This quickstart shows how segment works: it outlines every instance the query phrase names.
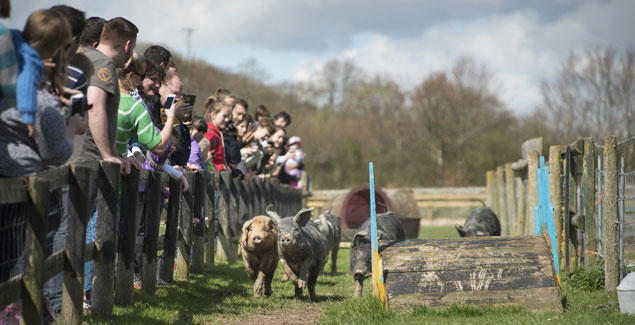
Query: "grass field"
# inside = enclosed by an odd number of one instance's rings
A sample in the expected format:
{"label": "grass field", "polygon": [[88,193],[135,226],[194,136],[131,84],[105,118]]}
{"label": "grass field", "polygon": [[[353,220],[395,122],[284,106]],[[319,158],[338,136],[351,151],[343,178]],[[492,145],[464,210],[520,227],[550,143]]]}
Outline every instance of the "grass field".
{"label": "grass field", "polygon": [[[605,296],[603,289],[590,291],[575,289],[565,283],[562,287],[565,309],[564,313],[532,314],[521,308],[479,308],[468,306],[454,306],[447,309],[419,309],[401,314],[383,310],[370,293],[370,282],[366,280],[363,298],[351,300],[354,286],[348,269],[349,249],[340,249],[338,260],[338,273],[334,275],[326,274],[319,277],[316,290],[319,297],[317,302],[310,302],[306,299],[293,299],[293,285],[281,282],[281,268],[277,269],[273,284],[273,296],[269,298],[251,298],[252,282],[247,278],[241,260],[230,264],[222,262],[206,268],[205,273],[192,276],[190,280],[159,287],[156,296],[145,295],[138,290],[135,294],[135,305],[131,307],[115,307],[113,319],[102,319],[88,315],[85,320],[89,324],[105,323],[112,324],[304,324],[320,323],[325,324],[418,324],[424,323],[465,324],[519,323],[525,324],[635,324],[635,316],[620,315],[616,299]],[[457,237],[454,226],[421,229],[420,238]],[[330,262],[325,269],[330,271]]]}

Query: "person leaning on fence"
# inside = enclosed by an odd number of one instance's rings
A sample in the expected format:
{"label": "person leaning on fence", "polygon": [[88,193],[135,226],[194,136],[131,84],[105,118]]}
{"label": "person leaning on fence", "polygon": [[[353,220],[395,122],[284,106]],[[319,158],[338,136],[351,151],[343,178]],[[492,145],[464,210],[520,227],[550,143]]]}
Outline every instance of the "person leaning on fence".
{"label": "person leaning on fence", "polygon": [[[73,150],[73,137],[78,133],[83,133],[88,127],[78,114],[70,117],[67,124],[57,95],[62,94],[63,84],[59,72],[63,77],[65,63],[62,48],[71,41],[70,27],[62,15],[51,10],[41,10],[33,13],[29,18],[25,29],[24,36],[42,57],[52,56],[52,63],[62,71],[53,69],[51,64],[44,68],[44,77],[37,91],[37,109],[35,117],[35,129],[40,135],[34,139],[29,136],[29,132],[16,107],[5,100],[0,100],[0,177],[17,177],[44,170],[49,166],[57,166],[63,164],[70,156]],[[22,271],[18,257],[24,247],[24,222],[21,229],[13,227],[4,228],[9,224],[19,225],[24,216],[25,210],[18,205],[0,205],[0,228],[10,233],[0,233],[4,243],[8,243],[10,247],[2,247],[1,252],[15,255],[13,256],[0,256],[0,282]],[[49,220],[50,228],[55,228],[59,220],[59,214],[54,221]],[[51,206],[59,206],[61,202],[51,202]],[[55,195],[58,201],[60,196]]]}
{"label": "person leaning on fence", "polygon": [[230,119],[231,113],[231,106],[224,101],[218,99],[214,96],[210,96],[206,101],[205,106],[205,118],[208,123],[208,130],[204,136],[210,141],[210,148],[209,152],[211,159],[211,163],[215,171],[223,171],[227,169],[225,161],[225,152],[222,133],[221,130],[225,128]]}
{"label": "person leaning on fence", "polygon": [[[75,149],[71,158],[70,163],[77,163],[102,159],[106,161],[120,164],[123,174],[130,174],[130,159],[124,156],[120,156],[115,146],[115,141],[117,130],[117,119],[120,96],[116,67],[123,67],[132,55],[135,46],[138,29],[133,23],[123,18],[119,17],[110,20],[104,24],[97,48],[86,47],[80,52],[89,58],[93,64],[95,72],[94,76],[90,79],[87,95],[87,103],[93,107],[87,111],[89,130],[86,135],[75,139]],[[89,243],[95,240],[97,213],[95,202],[96,195],[95,191],[91,191],[89,201],[89,209],[91,216],[88,222],[86,232],[86,242]],[[93,261],[85,263],[84,282],[84,288],[87,300],[86,308],[90,306],[90,297],[92,290],[92,269]]]}

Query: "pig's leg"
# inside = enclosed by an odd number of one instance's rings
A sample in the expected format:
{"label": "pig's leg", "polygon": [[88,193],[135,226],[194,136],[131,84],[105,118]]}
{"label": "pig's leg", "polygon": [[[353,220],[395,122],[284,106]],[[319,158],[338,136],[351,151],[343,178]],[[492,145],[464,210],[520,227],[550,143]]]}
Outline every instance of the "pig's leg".
{"label": "pig's leg", "polygon": [[339,247],[338,243],[336,243],[331,253],[331,258],[332,262],[331,267],[331,272],[332,274],[336,274],[337,270],[337,255]]}
{"label": "pig's leg", "polygon": [[[307,282],[310,263],[311,261],[307,258],[301,265],[299,275],[299,279],[297,280],[298,286],[298,287],[302,289],[306,288]],[[321,268],[322,267],[318,268],[321,269]],[[318,272],[319,274],[319,269]]]}
{"label": "pig's leg", "polygon": [[298,287],[296,284],[295,289],[295,293],[294,297],[297,298],[301,298],[302,296],[303,289]]}
{"label": "pig's leg", "polygon": [[[317,280],[319,273],[315,268],[314,271],[309,274],[308,285],[308,290],[309,300],[312,301],[316,301],[316,296],[315,289]],[[316,269],[322,269],[322,267],[320,267]]]}
{"label": "pig's leg", "polygon": [[261,268],[258,272],[258,274],[254,284],[253,291],[254,297],[258,297],[261,295],[262,291],[263,282],[265,278],[265,274],[262,269],[262,266]]}
{"label": "pig's leg", "polygon": [[293,271],[287,263],[285,259],[280,259],[283,269],[284,273],[283,278],[283,282],[290,280],[293,284],[297,284],[298,279]]}
{"label": "pig's leg", "polygon": [[363,279],[355,279],[355,289],[354,293],[353,298],[357,298],[361,296],[362,291],[363,287]]}

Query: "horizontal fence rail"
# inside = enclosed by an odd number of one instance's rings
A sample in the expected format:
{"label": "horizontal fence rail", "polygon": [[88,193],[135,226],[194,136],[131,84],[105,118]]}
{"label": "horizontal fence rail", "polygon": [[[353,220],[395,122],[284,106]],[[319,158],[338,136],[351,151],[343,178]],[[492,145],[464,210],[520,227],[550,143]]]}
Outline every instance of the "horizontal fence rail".
{"label": "horizontal fence rail", "polygon": [[[94,315],[112,316],[113,304],[124,306],[133,304],[134,259],[137,253],[143,254],[141,287],[144,292],[154,295],[156,288],[157,272],[164,281],[187,280],[190,274],[203,272],[205,264],[214,264],[215,258],[233,261],[237,256],[237,244],[243,222],[254,216],[264,214],[267,205],[273,204],[282,215],[291,215],[301,208],[302,192],[287,185],[254,177],[246,181],[227,172],[186,172],[189,191],[182,192],[180,183],[163,173],[133,170],[129,175],[121,176],[117,164],[96,161],[75,165],[68,165],[15,179],[0,179],[0,205],[25,204],[27,208],[24,217],[26,221],[24,258],[25,266],[22,273],[0,283],[0,306],[4,307],[18,299],[22,299],[22,320],[28,324],[39,324],[43,303],[43,283],[63,271],[63,291],[61,323],[80,324],[82,320],[82,306],[84,282],[84,262],[94,260],[94,272],[92,302]],[[66,248],[46,256],[49,203],[51,191],[68,188],[68,207],[63,214],[67,221]],[[85,243],[86,230],[91,211],[91,191],[95,191],[98,215],[95,242]],[[142,238],[136,234],[141,211],[146,214]],[[162,204],[165,210],[165,232],[160,236]],[[163,251],[161,264],[157,255],[159,250]],[[140,186],[145,187],[145,193],[140,196]]]}

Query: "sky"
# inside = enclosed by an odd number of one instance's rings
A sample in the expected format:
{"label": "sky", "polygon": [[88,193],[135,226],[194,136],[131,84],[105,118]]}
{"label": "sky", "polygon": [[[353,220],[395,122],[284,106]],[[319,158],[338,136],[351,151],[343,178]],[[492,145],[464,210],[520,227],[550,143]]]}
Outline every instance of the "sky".
{"label": "sky", "polygon": [[540,83],[554,79],[570,52],[609,46],[621,50],[635,47],[635,18],[635,1],[629,0],[531,0],[458,0],[454,1],[416,0],[375,1],[371,0],[239,0],[228,1],[180,0],[70,0],[66,1],[28,0],[12,0],[12,18],[0,22],[9,27],[21,29],[29,14],[35,10],[58,4],[66,4],[85,11],[87,17],[98,16],[108,19],[121,16],[133,21],[140,29],[138,42],[166,45],[182,53],[186,53],[186,28],[192,28],[190,56],[205,61],[228,71],[238,72],[245,63],[254,60],[259,68],[266,71],[265,83],[306,81],[330,59],[350,59],[369,74],[380,74],[392,78],[406,90],[411,90],[432,73],[449,70],[461,56],[469,56],[480,64],[485,64],[493,76],[492,86],[508,108],[522,115],[541,105]]}

